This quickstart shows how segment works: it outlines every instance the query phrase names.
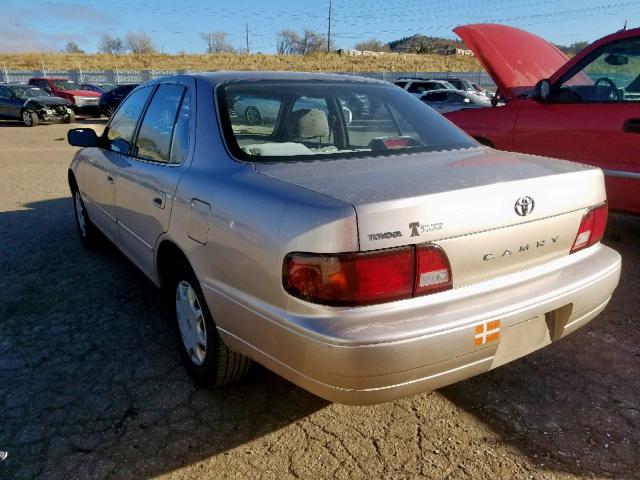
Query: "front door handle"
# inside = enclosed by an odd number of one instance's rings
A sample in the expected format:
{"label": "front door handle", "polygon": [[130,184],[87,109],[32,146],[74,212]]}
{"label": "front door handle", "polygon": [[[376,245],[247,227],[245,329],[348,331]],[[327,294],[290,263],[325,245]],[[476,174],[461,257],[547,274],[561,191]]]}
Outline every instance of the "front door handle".
{"label": "front door handle", "polygon": [[108,182],[112,184],[114,183],[114,177],[111,175],[107,175],[107,177],[106,177]]}
{"label": "front door handle", "polygon": [[153,205],[164,210],[164,206],[165,208],[166,193],[158,189],[155,189],[154,192]]}
{"label": "front door handle", "polygon": [[636,134],[640,133],[640,118],[631,118],[626,120],[625,119],[623,126],[623,131],[627,133],[636,133]]}

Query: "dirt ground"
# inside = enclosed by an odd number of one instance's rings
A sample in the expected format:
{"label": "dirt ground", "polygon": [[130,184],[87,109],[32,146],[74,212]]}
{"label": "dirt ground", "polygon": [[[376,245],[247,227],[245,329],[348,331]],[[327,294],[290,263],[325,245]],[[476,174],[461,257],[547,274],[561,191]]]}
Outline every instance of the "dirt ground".
{"label": "dirt ground", "polygon": [[259,367],[238,385],[209,392],[193,386],[181,367],[171,327],[163,316],[154,287],[111,245],[92,253],[80,246],[74,225],[65,172],[75,149],[66,144],[67,125],[48,125],[31,128],[0,122],[0,450],[9,454],[0,464],[0,479],[295,478],[362,478],[507,479],[640,478],[640,341],[638,312],[640,305],[640,218],[611,214],[605,242],[623,254],[623,274],[619,288],[604,313],[582,330],[530,356],[483,375],[434,392],[376,406],[350,407],[328,403]]}

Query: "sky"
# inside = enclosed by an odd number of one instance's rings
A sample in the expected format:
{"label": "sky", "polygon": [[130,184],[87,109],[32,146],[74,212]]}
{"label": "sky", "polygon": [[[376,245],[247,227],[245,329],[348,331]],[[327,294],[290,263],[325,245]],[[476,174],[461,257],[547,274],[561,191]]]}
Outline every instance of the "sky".
{"label": "sky", "polygon": [[[202,33],[221,31],[228,34],[227,41],[236,49],[245,49],[247,27],[249,32],[249,48],[251,52],[275,53],[278,32],[288,28],[301,32],[306,28],[327,34],[330,0],[276,0],[272,1],[228,0],[103,0],[99,2],[72,0],[0,0],[0,53],[61,51],[67,42],[74,42],[86,52],[95,52],[102,34],[123,37],[129,31],[146,33],[152,38],[158,50],[170,52],[204,53],[206,44],[202,39]],[[577,41],[592,41],[622,28],[626,20],[629,28],[640,27],[640,1],[610,0],[606,3],[590,0],[493,0],[489,2],[466,0],[427,1],[419,0],[333,0],[331,19],[332,40],[337,48],[353,48],[357,42],[373,38],[386,42],[415,34],[456,38],[451,30],[457,25],[485,22],[506,24],[528,30],[558,44],[568,45]]]}

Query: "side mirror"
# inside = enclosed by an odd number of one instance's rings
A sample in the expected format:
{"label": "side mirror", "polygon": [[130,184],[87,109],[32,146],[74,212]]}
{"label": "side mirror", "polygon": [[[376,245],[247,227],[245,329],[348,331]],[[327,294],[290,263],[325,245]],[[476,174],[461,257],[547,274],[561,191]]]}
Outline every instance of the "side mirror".
{"label": "side mirror", "polygon": [[463,103],[471,103],[471,100],[468,98],[464,98],[463,101]]}
{"label": "side mirror", "polygon": [[76,128],[68,131],[67,138],[69,144],[73,146],[82,147],[96,147],[98,144],[98,138],[96,133],[93,129],[89,128]]}
{"label": "side mirror", "polygon": [[551,85],[548,79],[543,79],[536,84],[535,89],[534,95],[536,99],[543,101],[548,101],[550,97],[551,91]]}

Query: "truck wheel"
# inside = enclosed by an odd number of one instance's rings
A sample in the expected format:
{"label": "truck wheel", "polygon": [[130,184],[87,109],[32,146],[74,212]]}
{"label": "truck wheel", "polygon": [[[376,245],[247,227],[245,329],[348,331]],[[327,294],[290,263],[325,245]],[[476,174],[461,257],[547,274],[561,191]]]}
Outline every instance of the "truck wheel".
{"label": "truck wheel", "polygon": [[30,110],[23,110],[22,113],[21,118],[22,116],[22,122],[23,122],[25,126],[30,127],[37,126],[39,122],[38,117],[36,113]]}
{"label": "truck wheel", "polygon": [[225,345],[218,333],[214,322],[208,309],[199,283],[193,271],[186,261],[182,259],[177,261],[173,269],[169,284],[165,291],[167,296],[167,305],[173,305],[173,316],[177,326],[176,330],[181,358],[186,369],[195,382],[205,387],[215,387],[230,384],[242,378],[248,371],[252,361],[243,355],[232,351]]}
{"label": "truck wheel", "polygon": [[70,124],[71,123],[75,123],[75,113],[72,111],[70,111],[64,120],[64,123]]}

